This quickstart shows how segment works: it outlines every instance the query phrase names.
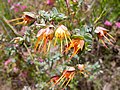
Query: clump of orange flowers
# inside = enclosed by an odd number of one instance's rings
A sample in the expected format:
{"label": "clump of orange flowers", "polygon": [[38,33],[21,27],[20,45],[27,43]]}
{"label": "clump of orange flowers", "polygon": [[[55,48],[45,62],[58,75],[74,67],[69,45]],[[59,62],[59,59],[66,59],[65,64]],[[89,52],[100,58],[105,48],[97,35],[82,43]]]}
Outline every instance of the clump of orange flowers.
{"label": "clump of orange flowers", "polygon": [[[101,40],[104,46],[107,48],[106,43],[105,45],[104,39],[105,39],[112,45],[113,45],[112,42],[113,42],[116,40],[108,33],[107,34],[108,30],[102,27],[98,26],[97,28],[96,26],[95,33],[97,33],[99,40]],[[112,40],[112,41],[111,43],[110,39],[109,40],[107,36],[109,36]]]}
{"label": "clump of orange flowers", "polygon": [[[53,76],[50,81],[50,82],[54,82],[53,83],[52,87],[56,85],[60,85],[61,88],[63,88],[67,86],[74,77],[76,73],[77,74],[79,72],[85,76],[86,77],[88,73],[85,69],[85,65],[83,64],[77,64],[77,69],[75,69],[75,68],[71,66],[67,66],[67,68],[63,71],[61,76]],[[86,74],[86,72],[87,72],[87,73]]]}
{"label": "clump of orange flowers", "polygon": [[[50,50],[50,45],[51,45],[52,40],[54,36],[54,31],[53,28],[55,27],[52,25],[47,26],[47,28],[44,29],[42,29],[37,33],[37,40],[35,45],[35,51],[37,51],[37,48],[40,53],[41,50],[40,50],[42,48],[42,51],[44,51],[44,53],[48,52]],[[49,42],[47,51],[46,51],[47,43]],[[42,47],[42,44],[43,44],[43,47]],[[39,43],[41,43],[39,44]],[[42,40],[42,41],[41,40]],[[40,41],[41,41],[41,42]]]}
{"label": "clump of orange flowers", "polygon": [[[49,40],[48,50],[47,51],[49,51],[51,42],[53,39],[55,35],[55,40],[54,45],[55,47],[58,39],[60,40],[61,49],[61,53],[62,53],[63,47],[63,40],[65,39],[67,45],[68,47],[68,38],[71,42],[70,35],[70,34],[67,28],[68,27],[66,27],[63,25],[59,25],[57,29],[54,31],[53,28],[55,26],[51,25],[47,27],[48,28],[42,29],[40,30],[37,35],[37,41],[35,45],[35,51],[38,49],[39,52],[42,45],[43,43],[44,45],[43,46],[44,52],[46,52],[46,45]],[[41,40],[41,44],[40,42]]]}
{"label": "clump of orange flowers", "polygon": [[78,38],[73,38],[66,49],[65,50],[66,53],[68,53],[68,52],[72,47],[73,49],[73,53],[69,59],[69,60],[79,52],[80,49],[82,51],[85,44],[85,43],[84,39],[77,37]]}
{"label": "clump of orange flowers", "polygon": [[[36,43],[35,46],[35,51],[37,51],[37,48],[39,52],[42,45],[43,43],[43,47],[42,47],[45,54],[46,50],[46,46],[48,41],[49,41],[48,50],[46,51],[49,51],[50,47],[50,45],[54,37],[55,34],[55,39],[54,46],[55,46],[58,39],[60,40],[61,50],[61,52],[63,52],[63,40],[65,39],[66,44],[67,46],[65,50],[64,51],[66,54],[67,54],[69,50],[73,48],[73,53],[69,59],[68,60],[68,61],[78,53],[78,52],[83,50],[85,43],[84,39],[78,36],[76,36],[71,40],[69,31],[68,31],[67,27],[66,27],[63,25],[58,26],[58,28],[54,31],[52,27],[53,27],[55,26],[51,25],[47,27],[48,28],[42,29],[38,32],[37,37],[38,38]],[[69,39],[69,43],[68,41]]]}
{"label": "clump of orange flowers", "polygon": [[14,24],[14,25],[18,25],[21,24],[25,25],[33,23],[36,19],[36,15],[34,13],[28,12],[22,12],[24,13],[22,17],[20,18],[13,19],[8,21],[9,23],[12,22],[20,20],[22,20],[22,21]]}
{"label": "clump of orange flowers", "polygon": [[[58,27],[54,32],[53,28],[54,29],[53,27],[55,26],[52,25],[48,26],[47,27],[47,28],[42,29],[38,32],[37,36],[37,40],[35,46],[35,51],[42,51],[39,49],[44,48],[41,50],[45,52],[43,53],[45,53],[50,50],[50,46],[52,41],[54,37],[55,34],[55,39],[54,46],[55,46],[58,39],[60,40],[61,50],[61,52],[63,52],[63,40],[65,39],[67,47],[66,48],[64,51],[66,54],[67,54],[70,49],[73,48],[73,53],[69,59],[68,61],[78,53],[78,52],[83,50],[85,43],[84,39],[79,37],[80,36],[76,36],[71,40],[69,31],[68,31],[67,27],[66,27],[63,25],[58,26]],[[47,41],[48,42],[49,42],[48,48],[46,52]],[[68,42],[68,38],[69,40],[71,42]],[[42,46],[43,43],[43,48]]]}
{"label": "clump of orange flowers", "polygon": [[73,67],[67,67],[66,70],[63,71],[61,76],[60,77],[58,76],[52,77],[50,81],[53,81],[54,83],[52,87],[59,84],[62,89],[63,85],[65,87],[68,85],[75,75],[75,68]]}

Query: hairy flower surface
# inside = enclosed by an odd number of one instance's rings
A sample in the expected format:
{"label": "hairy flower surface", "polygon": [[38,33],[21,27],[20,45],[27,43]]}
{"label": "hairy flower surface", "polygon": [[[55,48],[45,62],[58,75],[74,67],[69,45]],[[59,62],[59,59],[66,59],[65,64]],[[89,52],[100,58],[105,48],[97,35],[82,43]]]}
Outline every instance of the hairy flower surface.
{"label": "hairy flower surface", "polygon": [[114,42],[115,40],[111,35],[107,33],[108,31],[108,30],[102,27],[98,27],[100,26],[96,27],[95,32],[96,34],[97,32],[98,37],[102,42],[105,47],[107,48],[107,47],[104,41],[104,37],[111,45],[113,45],[111,41],[109,41],[111,40],[107,38],[107,34]]}
{"label": "hairy flower surface", "polygon": [[17,20],[22,20],[22,21],[15,24],[16,25],[22,24],[25,25],[33,23],[36,19],[34,18],[36,18],[35,14],[34,14],[30,12],[24,12],[23,16],[20,18],[13,19],[8,21],[8,22],[19,21]]}
{"label": "hairy flower surface", "polygon": [[[46,52],[46,46],[47,46],[47,43],[49,41],[48,48],[47,51],[49,51],[51,43],[52,42],[53,36],[54,36],[53,25],[48,26],[47,28],[44,29],[42,29],[38,32],[38,34],[37,34],[37,41],[35,45],[35,51],[37,50],[38,47],[38,51],[40,51],[41,47],[43,43],[43,49],[42,49],[44,51],[44,54]],[[40,42],[40,41],[42,41]],[[40,44],[39,44],[40,43]]]}
{"label": "hairy flower surface", "polygon": [[56,45],[57,38],[58,39],[60,39],[61,43],[61,53],[62,51],[62,47],[63,39],[65,39],[68,46],[68,38],[71,42],[70,35],[70,34],[67,28],[68,27],[63,26],[65,25],[60,25],[55,32],[55,37],[56,37],[54,45]]}
{"label": "hairy flower surface", "polygon": [[76,39],[72,39],[72,40],[68,46],[65,50],[66,53],[68,53],[68,52],[72,47],[73,49],[73,53],[69,59],[70,60],[73,56],[77,54],[79,50],[83,50],[83,49],[85,42],[84,40],[79,38],[74,38]]}

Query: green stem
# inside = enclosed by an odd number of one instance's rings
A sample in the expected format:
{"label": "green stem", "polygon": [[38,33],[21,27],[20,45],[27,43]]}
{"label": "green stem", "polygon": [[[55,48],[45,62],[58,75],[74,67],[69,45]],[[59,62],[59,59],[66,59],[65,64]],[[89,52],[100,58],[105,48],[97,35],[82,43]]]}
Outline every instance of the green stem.
{"label": "green stem", "polygon": [[10,39],[12,38],[9,31],[7,29],[2,21],[0,19],[0,22],[3,28],[4,32],[6,32]]}
{"label": "green stem", "polygon": [[16,36],[20,36],[21,38],[21,36],[16,30],[15,28],[14,30],[14,27],[10,25],[7,19],[3,16],[3,20],[11,29]]}
{"label": "green stem", "polygon": [[95,25],[96,23],[103,15],[105,11],[104,9],[98,18],[96,18],[96,20],[94,22]]}
{"label": "green stem", "polygon": [[34,60],[32,55],[25,42],[24,45],[28,52],[32,60]]}

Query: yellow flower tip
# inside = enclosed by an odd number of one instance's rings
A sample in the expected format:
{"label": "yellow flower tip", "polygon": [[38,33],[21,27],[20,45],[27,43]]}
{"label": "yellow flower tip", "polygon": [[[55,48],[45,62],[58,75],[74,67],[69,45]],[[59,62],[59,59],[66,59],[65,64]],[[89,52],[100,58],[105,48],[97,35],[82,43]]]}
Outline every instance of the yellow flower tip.
{"label": "yellow flower tip", "polygon": [[68,27],[63,26],[65,25],[61,25],[56,29],[55,33],[55,37],[62,38],[62,39],[66,37],[67,39],[69,35],[70,37],[70,34],[67,28]]}
{"label": "yellow flower tip", "polygon": [[[65,88],[73,78],[75,74],[75,68],[74,67],[71,67],[68,70],[63,71],[63,74],[65,79],[63,80],[63,82],[61,86],[62,87],[65,84]],[[66,83],[66,84],[65,83]]]}
{"label": "yellow flower tip", "polygon": [[9,23],[19,20],[24,19],[22,18],[15,18],[17,19],[8,20]]}
{"label": "yellow flower tip", "polygon": [[108,49],[108,48],[104,41],[102,40],[101,39],[103,46],[104,44],[104,47]]}
{"label": "yellow flower tip", "polygon": [[61,54],[62,52],[62,38],[61,40]]}
{"label": "yellow flower tip", "polygon": [[41,37],[38,37],[38,38],[35,45],[34,51],[36,52],[37,49],[40,41]]}
{"label": "yellow flower tip", "polygon": [[113,39],[113,36],[112,36],[108,33],[106,34],[115,42],[116,41],[114,37]]}
{"label": "yellow flower tip", "polygon": [[56,29],[55,33],[55,37],[56,37],[54,45],[55,46],[58,38],[59,39],[61,40],[61,54],[63,50],[62,49],[62,44],[63,46],[62,41],[64,38],[66,41],[67,46],[68,44],[68,40],[66,40],[70,38],[70,34],[67,28],[68,27],[63,26],[65,25],[61,25]]}
{"label": "yellow flower tip", "polygon": [[46,50],[47,40],[45,37],[43,47],[42,52],[43,50],[44,54],[46,54]]}

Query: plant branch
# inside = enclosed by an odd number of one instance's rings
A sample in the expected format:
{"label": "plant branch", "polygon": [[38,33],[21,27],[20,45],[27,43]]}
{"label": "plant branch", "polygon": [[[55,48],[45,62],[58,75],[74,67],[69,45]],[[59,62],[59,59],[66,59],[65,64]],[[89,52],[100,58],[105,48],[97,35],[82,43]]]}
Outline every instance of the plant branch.
{"label": "plant branch", "polygon": [[21,36],[13,26],[9,24],[8,20],[3,16],[3,20],[11,29],[15,35],[21,37]]}

